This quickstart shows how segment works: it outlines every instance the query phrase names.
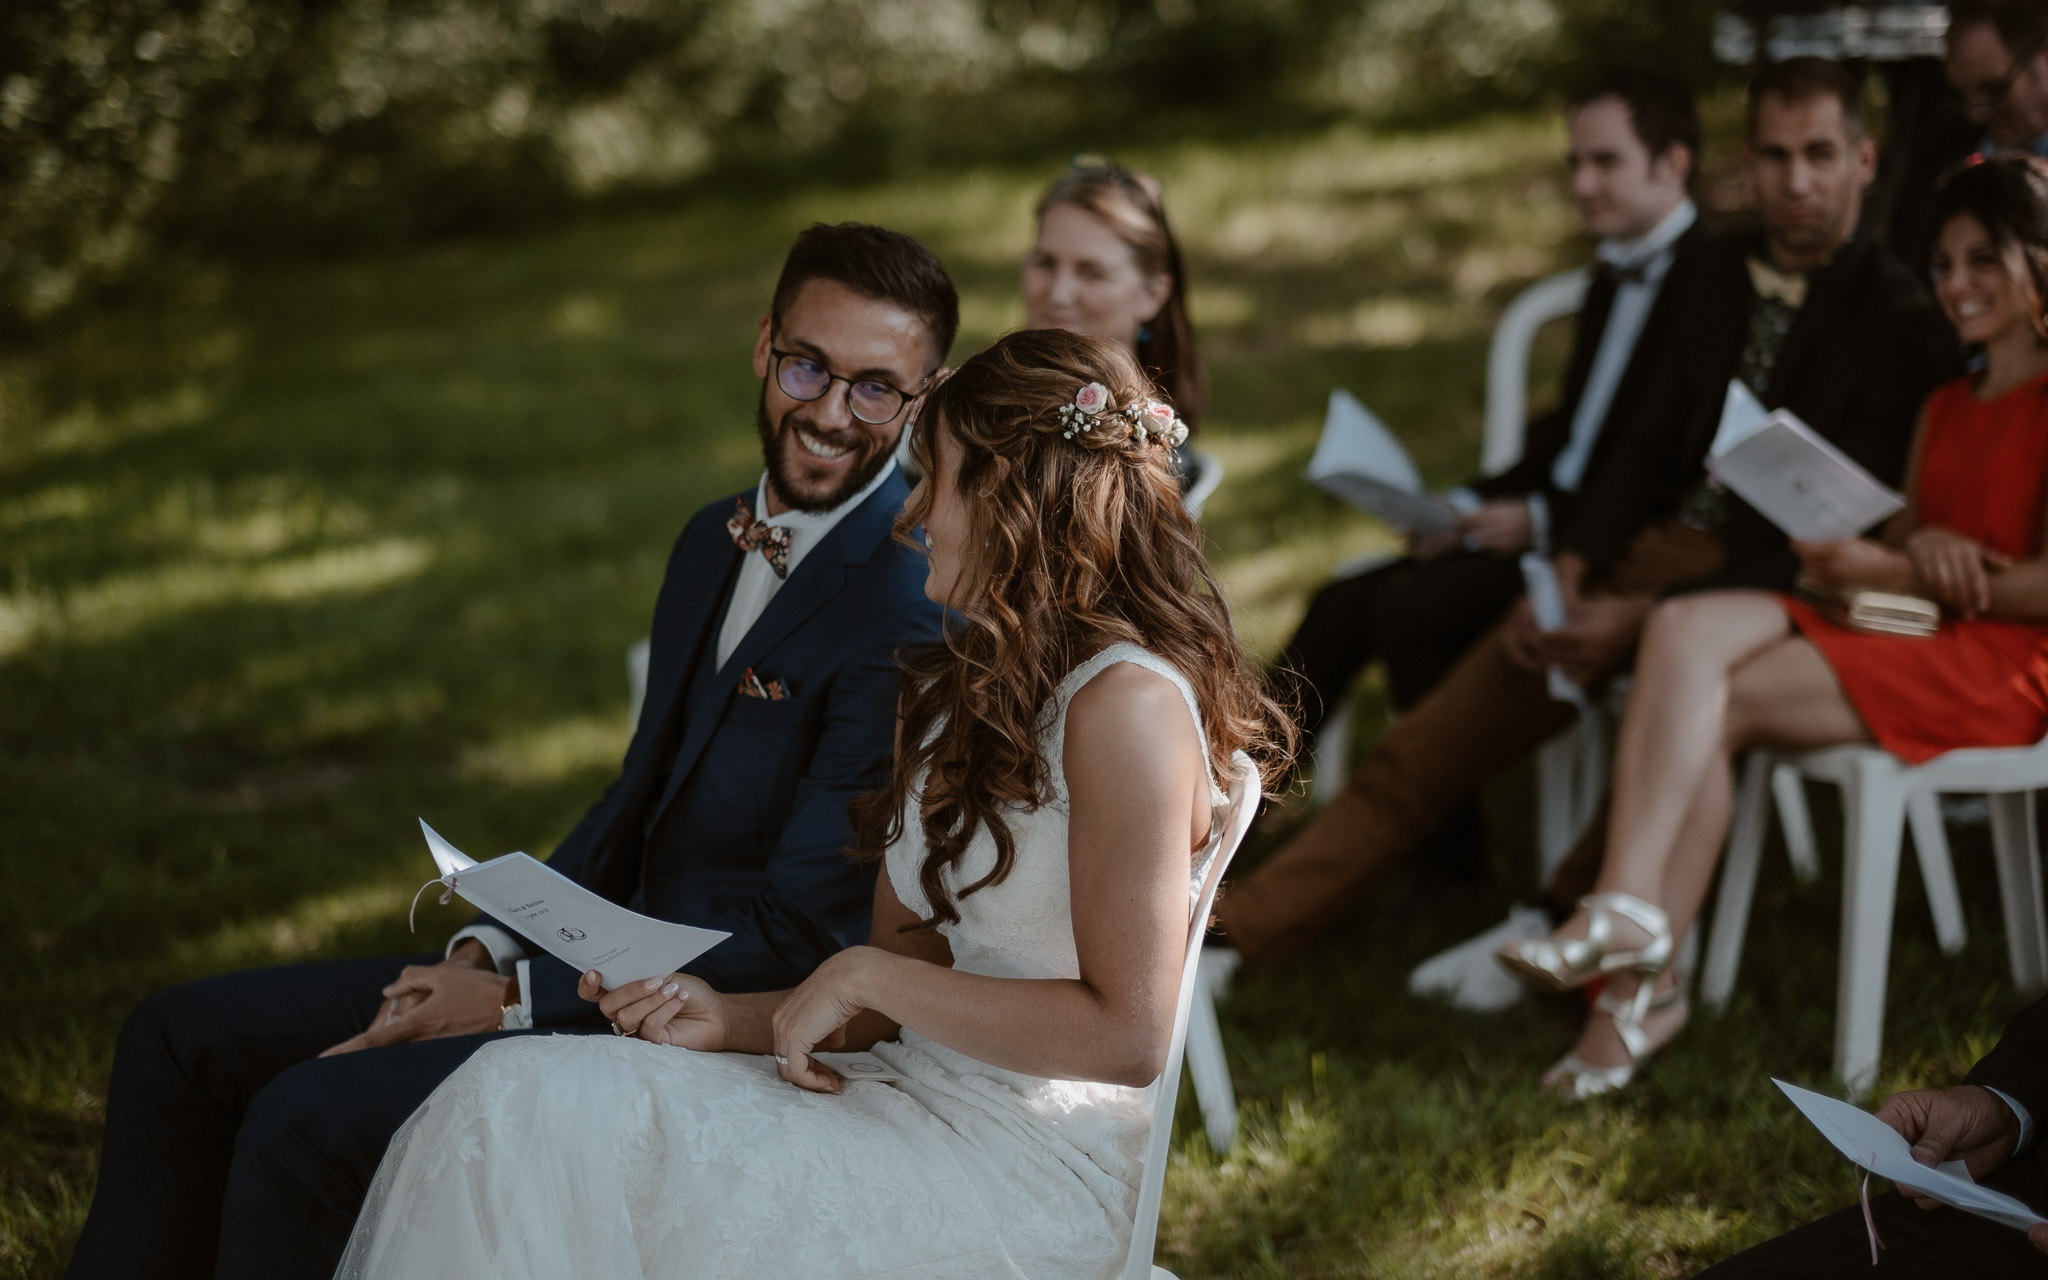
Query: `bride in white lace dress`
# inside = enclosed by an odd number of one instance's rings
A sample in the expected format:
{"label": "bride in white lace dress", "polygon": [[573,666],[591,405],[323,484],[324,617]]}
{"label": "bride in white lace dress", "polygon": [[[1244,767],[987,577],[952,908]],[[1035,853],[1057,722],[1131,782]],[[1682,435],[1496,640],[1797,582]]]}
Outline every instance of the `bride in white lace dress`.
{"label": "bride in white lace dress", "polygon": [[[1129,1245],[1152,1089],[1167,1055],[1192,902],[1223,828],[1218,815],[1231,777],[1281,753],[1288,733],[1234,638],[1168,466],[1178,424],[1120,346],[1053,330],[1005,337],[931,392],[917,444],[925,475],[899,527],[924,526],[932,562],[926,591],[958,618],[944,644],[906,656],[898,755],[890,784],[855,807],[860,848],[883,851],[870,945],[841,952],[792,992],[729,996],[681,974],[608,992],[584,985],[623,1036],[517,1037],[482,1049],[423,1104],[389,1147],[339,1274],[346,1280],[482,1275],[529,1280],[713,1277],[1100,1277],[1114,1275]],[[808,1052],[867,1047],[906,1077],[900,1084],[842,1081]]]}

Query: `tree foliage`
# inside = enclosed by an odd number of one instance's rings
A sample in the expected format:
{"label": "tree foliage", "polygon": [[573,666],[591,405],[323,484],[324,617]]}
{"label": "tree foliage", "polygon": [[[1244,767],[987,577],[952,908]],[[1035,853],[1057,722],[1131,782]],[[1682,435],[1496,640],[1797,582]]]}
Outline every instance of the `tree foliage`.
{"label": "tree foliage", "polygon": [[1705,61],[1704,4],[1690,0],[1126,0],[17,0],[0,8],[0,312],[15,330],[39,323],[164,240],[235,249],[355,244],[535,218],[577,202],[628,191],[670,189],[711,174],[906,171],[935,160],[1104,141],[1192,117],[1239,122],[1343,111],[1383,120],[1530,100],[1594,61],[1647,56],[1697,72]]}

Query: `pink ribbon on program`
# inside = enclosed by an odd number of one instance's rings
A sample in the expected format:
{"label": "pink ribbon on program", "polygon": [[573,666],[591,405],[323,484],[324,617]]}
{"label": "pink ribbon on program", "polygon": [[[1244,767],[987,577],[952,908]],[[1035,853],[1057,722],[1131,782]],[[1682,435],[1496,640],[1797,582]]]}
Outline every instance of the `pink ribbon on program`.
{"label": "pink ribbon on program", "polygon": [[416,892],[408,913],[409,932],[416,932],[414,921],[418,899],[428,886],[438,883],[444,884],[444,888],[438,899],[438,905],[447,905],[457,888],[459,877],[452,876],[444,881],[438,877],[433,878],[422,884]]}
{"label": "pink ribbon on program", "polygon": [[1868,1185],[1871,1175],[1868,1171],[1864,1171],[1859,1184],[1859,1197],[1871,1247],[1871,1260],[1873,1268],[1878,1265],[1880,1251],[1886,1247],[1880,1236],[1875,1223],[1868,1194]]}

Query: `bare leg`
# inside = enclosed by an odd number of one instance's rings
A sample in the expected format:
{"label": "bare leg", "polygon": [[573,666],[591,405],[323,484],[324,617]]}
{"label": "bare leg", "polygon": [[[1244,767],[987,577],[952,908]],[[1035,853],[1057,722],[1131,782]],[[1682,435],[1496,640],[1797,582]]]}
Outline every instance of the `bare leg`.
{"label": "bare leg", "polygon": [[[1612,844],[1598,889],[1632,892],[1666,909],[1674,936],[1681,936],[1697,917],[1725,840],[1732,808],[1731,758],[1737,750],[1757,744],[1804,750],[1870,739],[1822,654],[1806,638],[1786,633],[1749,656],[1729,673],[1719,735],[1664,858],[1649,859],[1654,877],[1637,864],[1627,880],[1616,874],[1616,845]],[[1630,1060],[1607,1015],[1592,1015],[1573,1053],[1593,1066],[1619,1065]],[[1645,1025],[1654,1049],[1682,1028],[1686,1012],[1681,1005],[1649,1015]],[[1611,990],[1623,997],[1642,979],[1629,973],[1610,978]],[[1656,978],[1661,992],[1676,983],[1675,974],[1668,970]],[[1631,923],[1619,922],[1626,936],[1641,936]],[[1617,812],[1624,791],[1617,768]]]}

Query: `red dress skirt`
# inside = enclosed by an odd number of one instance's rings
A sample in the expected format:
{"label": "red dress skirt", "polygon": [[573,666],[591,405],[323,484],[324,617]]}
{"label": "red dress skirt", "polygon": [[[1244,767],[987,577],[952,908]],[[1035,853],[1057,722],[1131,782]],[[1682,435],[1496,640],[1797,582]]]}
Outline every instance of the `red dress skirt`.
{"label": "red dress skirt", "polygon": [[[1830,664],[1856,712],[1880,746],[1913,765],[1955,748],[2028,746],[2048,735],[2048,624],[1946,617],[1934,637],[1918,638],[1863,634],[1835,624],[1810,605],[1787,598],[1790,618]],[[2048,487],[2048,373],[1989,401],[1977,401],[1967,377],[1938,388],[1928,400],[1918,491],[1920,524],[1947,528],[2020,561],[2038,556]]]}

